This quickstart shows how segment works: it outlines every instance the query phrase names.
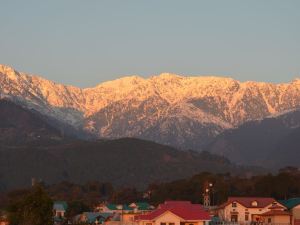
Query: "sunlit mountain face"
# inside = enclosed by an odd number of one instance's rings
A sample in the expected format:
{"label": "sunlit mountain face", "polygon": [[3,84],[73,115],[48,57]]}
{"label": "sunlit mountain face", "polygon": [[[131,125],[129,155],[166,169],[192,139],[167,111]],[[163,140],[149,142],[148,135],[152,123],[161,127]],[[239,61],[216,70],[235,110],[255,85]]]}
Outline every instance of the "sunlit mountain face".
{"label": "sunlit mountain face", "polygon": [[72,127],[80,133],[93,138],[109,138],[136,137],[174,146],[181,149],[188,149],[201,150],[210,143],[219,135],[228,130],[239,127],[246,122],[260,120],[296,109],[300,106],[300,80],[295,80],[289,83],[279,84],[256,82],[240,82],[232,79],[208,76],[200,76],[188,77],[165,73],[145,79],[137,76],[132,76],[102,83],[92,88],[81,89],[77,87],[58,84],[40,77],[18,72],[7,66],[1,65],[0,70],[0,87],[1,97],[9,99],[27,108],[35,110],[41,114]]}

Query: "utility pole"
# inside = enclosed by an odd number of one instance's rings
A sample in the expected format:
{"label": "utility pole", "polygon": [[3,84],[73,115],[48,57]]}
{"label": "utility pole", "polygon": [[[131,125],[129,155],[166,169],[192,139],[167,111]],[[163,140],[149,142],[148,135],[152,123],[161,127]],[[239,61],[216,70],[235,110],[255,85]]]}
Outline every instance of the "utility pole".
{"label": "utility pole", "polygon": [[213,191],[213,183],[207,181],[204,183],[203,194],[203,205],[205,208],[209,208],[211,205],[211,194]]}

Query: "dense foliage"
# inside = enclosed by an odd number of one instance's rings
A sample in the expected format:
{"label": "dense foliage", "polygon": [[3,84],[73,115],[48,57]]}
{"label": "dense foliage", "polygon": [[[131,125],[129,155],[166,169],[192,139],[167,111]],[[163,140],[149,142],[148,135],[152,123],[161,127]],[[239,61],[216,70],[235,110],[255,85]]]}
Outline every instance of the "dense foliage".
{"label": "dense foliage", "polygon": [[53,216],[52,211],[53,203],[51,199],[47,193],[42,186],[38,185],[32,188],[32,190],[19,193],[11,199],[7,209],[8,213],[8,217],[11,225],[53,225]]}
{"label": "dense foliage", "polygon": [[202,203],[203,188],[206,182],[210,182],[213,183],[211,198],[214,204],[220,204],[227,200],[227,196],[250,196],[273,197],[276,199],[283,199],[300,196],[300,172],[297,168],[287,167],[288,168],[281,169],[277,175],[270,174],[257,176],[247,177],[232,176],[229,174],[220,174],[202,173],[192,177],[192,178],[161,184],[156,184],[150,185],[149,190],[151,190],[151,202],[155,204],[162,202],[167,199],[185,200],[189,200],[193,202]]}
{"label": "dense foliage", "polygon": [[[233,176],[229,174],[214,174],[206,172],[196,175],[188,179],[183,179],[171,182],[161,183],[154,183],[148,186],[148,188],[142,191],[135,188],[127,188],[123,187],[115,188],[109,183],[91,182],[81,185],[64,182],[54,185],[47,186],[46,190],[52,200],[64,200],[68,202],[69,206],[68,216],[72,216],[83,211],[87,211],[91,209],[100,202],[127,203],[139,201],[147,201],[155,205],[167,200],[188,200],[197,203],[202,203],[202,196],[205,183],[209,182],[213,183],[211,198],[214,204],[220,204],[226,200],[228,196],[250,196],[273,197],[277,199],[282,199],[300,196],[300,172],[297,168],[290,167],[280,170],[277,175],[271,174],[247,177]],[[44,192],[34,192],[26,190],[19,190],[9,192],[0,196],[1,207],[7,207],[12,202],[25,202],[30,204],[27,195],[32,196],[32,193],[41,193],[36,196],[45,196],[41,199],[47,199]]]}

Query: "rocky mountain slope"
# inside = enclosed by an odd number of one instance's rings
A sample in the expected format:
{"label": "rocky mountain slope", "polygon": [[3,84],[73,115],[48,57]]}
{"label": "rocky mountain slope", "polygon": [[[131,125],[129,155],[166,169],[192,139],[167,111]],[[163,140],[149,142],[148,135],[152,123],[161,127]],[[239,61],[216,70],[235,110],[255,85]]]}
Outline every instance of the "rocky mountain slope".
{"label": "rocky mountain slope", "polygon": [[185,77],[167,73],[145,79],[137,76],[126,77],[112,81],[102,83],[92,88],[81,89],[76,87],[57,84],[40,77],[18,72],[8,66],[0,66],[0,95],[55,119],[72,126],[78,130],[82,130],[97,137],[113,138],[128,137],[138,137],[186,149],[199,149],[210,142],[218,135],[224,131],[239,126],[245,122],[262,118],[296,108],[300,106],[300,80],[295,80],[290,83],[278,84],[251,82],[240,82],[229,78],[211,77]]}
{"label": "rocky mountain slope", "polygon": [[2,99],[0,102],[0,145],[19,145],[24,144],[30,142],[30,143],[44,141],[58,141],[64,138],[63,134],[56,128],[47,123],[45,117],[35,111],[31,111],[13,103],[9,101]]}
{"label": "rocky mountain slope", "polygon": [[241,164],[263,165],[264,167],[275,168],[280,168],[288,165],[299,167],[300,151],[299,152],[300,129],[300,110],[294,110],[285,113],[259,120],[247,122],[235,129],[229,130],[221,134],[210,144],[206,148],[209,152],[220,155],[223,155],[229,158],[234,162]]}

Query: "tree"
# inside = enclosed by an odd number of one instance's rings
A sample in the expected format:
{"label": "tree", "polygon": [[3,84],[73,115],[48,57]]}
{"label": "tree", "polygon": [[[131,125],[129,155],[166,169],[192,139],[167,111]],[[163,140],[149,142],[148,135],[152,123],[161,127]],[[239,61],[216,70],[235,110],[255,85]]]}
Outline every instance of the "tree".
{"label": "tree", "polygon": [[67,217],[67,218],[71,218],[83,212],[87,212],[90,211],[90,208],[85,204],[81,201],[73,201],[68,203]]}
{"label": "tree", "polygon": [[32,188],[29,194],[24,195],[23,197],[11,203],[8,209],[9,217],[8,217],[11,225],[53,225],[53,214],[52,210],[53,206],[53,202],[45,191],[41,185],[37,185]]}

